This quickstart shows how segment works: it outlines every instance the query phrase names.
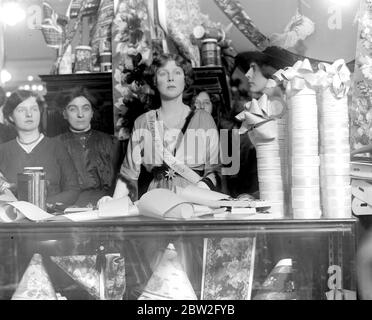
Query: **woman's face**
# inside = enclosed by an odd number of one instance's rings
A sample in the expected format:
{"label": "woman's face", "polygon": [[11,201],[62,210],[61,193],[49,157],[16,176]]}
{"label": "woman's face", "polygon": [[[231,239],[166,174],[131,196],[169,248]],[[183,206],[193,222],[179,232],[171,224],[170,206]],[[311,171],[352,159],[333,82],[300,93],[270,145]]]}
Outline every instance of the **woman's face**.
{"label": "woman's face", "polygon": [[64,111],[64,118],[68,121],[71,128],[77,131],[83,131],[89,128],[93,115],[93,110],[90,102],[83,96],[80,96],[73,99],[67,106]]}
{"label": "woman's face", "polygon": [[169,100],[174,99],[178,97],[183,93],[185,86],[185,76],[184,72],[182,68],[176,65],[175,61],[171,60],[173,61],[168,61],[165,65],[159,68],[156,73],[156,78],[157,88],[160,94],[162,99]]}
{"label": "woman's face", "polygon": [[203,91],[198,94],[195,100],[195,108],[198,109],[202,109],[206,111],[211,114],[212,113],[212,109],[213,107],[208,93]]}
{"label": "woman's face", "polygon": [[37,102],[35,97],[29,97],[15,108],[10,117],[14,124],[17,130],[24,131],[33,131],[39,128],[40,120],[40,110]]}
{"label": "woman's face", "polygon": [[253,93],[257,93],[262,92],[265,87],[266,87],[268,80],[268,79],[264,77],[259,66],[254,62],[252,62],[248,71],[245,75],[247,78],[249,82],[249,90]]}

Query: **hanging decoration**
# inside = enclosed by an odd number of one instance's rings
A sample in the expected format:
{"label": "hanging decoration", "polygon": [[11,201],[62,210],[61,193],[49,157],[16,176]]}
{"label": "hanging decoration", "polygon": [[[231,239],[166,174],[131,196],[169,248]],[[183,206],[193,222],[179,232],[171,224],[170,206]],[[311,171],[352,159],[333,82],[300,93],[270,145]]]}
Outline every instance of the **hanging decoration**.
{"label": "hanging decoration", "polygon": [[[78,17],[81,9],[83,5],[84,0],[72,0],[70,3],[68,10],[67,10],[69,18],[73,19]],[[88,16],[95,15],[100,4],[100,0],[88,0],[82,13],[83,16]]]}
{"label": "hanging decoration", "polygon": [[114,114],[115,134],[120,140],[125,140],[129,138],[134,119],[128,119],[131,118],[129,111],[133,112],[133,117],[140,112],[141,101],[140,98],[142,89],[147,90],[147,88],[142,88],[139,80],[141,72],[145,69],[139,65],[143,64],[149,66],[152,61],[152,53],[151,30],[147,5],[147,1],[143,0],[120,0],[118,7],[112,26],[112,40],[113,90]]}
{"label": "hanging decoration", "polygon": [[64,33],[64,27],[67,23],[67,18],[61,16],[53,9],[49,3],[43,1],[43,16],[44,18],[41,25],[41,29],[47,46],[53,48],[58,49],[62,46]]}
{"label": "hanging decoration", "polygon": [[166,6],[167,10],[166,17],[167,28],[169,31],[168,35],[172,40],[176,46],[180,54],[191,61],[193,66],[196,67],[200,66],[200,52],[198,46],[192,41],[191,36],[195,25],[199,25],[201,21],[208,22],[207,17],[201,14],[200,8],[196,0],[166,0]]}
{"label": "hanging decoration", "polygon": [[352,150],[357,149],[372,142],[372,2],[368,0],[362,0],[360,5],[358,21],[359,25],[357,37],[357,48],[354,74],[352,84],[352,106],[349,111],[351,123],[350,141]]}
{"label": "hanging decoration", "polygon": [[[111,37],[111,31],[112,22],[114,18],[114,4],[112,0],[101,0],[101,2],[98,11],[96,22],[93,26],[91,33],[92,34],[90,44],[92,48],[92,54],[95,59],[98,60],[98,57],[104,52],[112,52]],[[99,62],[93,59],[93,65],[98,65]]]}
{"label": "hanging decoration", "polygon": [[[217,5],[225,14],[230,20],[243,34],[246,38],[256,46],[258,50],[263,51],[267,48],[275,45],[271,43],[271,40],[260,32],[258,28],[254,25],[252,21],[238,0],[214,0]],[[275,46],[281,48],[282,52],[290,59],[297,61],[301,60],[308,59],[313,69],[317,70],[319,63],[323,62],[330,63],[329,61],[320,60],[311,58],[306,56],[294,53],[286,49],[281,46]],[[301,36],[303,36],[311,31],[311,24],[309,20],[305,20],[303,24],[309,26],[302,26],[300,32]],[[292,28],[296,28],[296,22],[295,20]],[[300,2],[308,6],[304,1]]]}
{"label": "hanging decoration", "polygon": [[260,50],[263,50],[270,45],[270,40],[264,35],[259,31],[243,8],[239,1],[235,0],[214,0],[217,5],[234,24],[244,35],[249,40]]}
{"label": "hanging decoration", "polygon": [[298,9],[296,13],[292,18],[285,28],[283,33],[275,33],[270,37],[270,41],[272,45],[280,46],[281,47],[287,49],[295,46],[300,40],[304,40],[312,34],[314,33],[315,27],[314,22],[307,17],[299,13]]}

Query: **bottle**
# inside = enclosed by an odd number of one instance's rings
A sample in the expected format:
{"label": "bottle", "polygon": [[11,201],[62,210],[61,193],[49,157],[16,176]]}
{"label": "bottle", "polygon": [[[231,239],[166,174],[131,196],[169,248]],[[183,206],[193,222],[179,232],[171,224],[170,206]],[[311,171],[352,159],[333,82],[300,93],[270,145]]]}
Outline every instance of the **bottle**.
{"label": "bottle", "polygon": [[21,200],[29,202],[39,207],[44,210],[46,210],[46,185],[45,172],[43,167],[25,167],[22,173],[17,174],[17,182],[18,200]]}

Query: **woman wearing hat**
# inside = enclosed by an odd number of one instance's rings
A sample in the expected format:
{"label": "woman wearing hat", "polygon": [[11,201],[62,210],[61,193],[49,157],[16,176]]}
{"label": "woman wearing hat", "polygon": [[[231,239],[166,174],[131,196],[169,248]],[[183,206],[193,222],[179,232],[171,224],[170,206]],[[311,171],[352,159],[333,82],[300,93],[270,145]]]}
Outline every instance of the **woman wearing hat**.
{"label": "woman wearing hat", "polygon": [[95,205],[100,198],[104,196],[111,196],[119,168],[120,146],[119,141],[114,137],[108,134],[90,128],[94,113],[94,107],[97,103],[96,97],[85,87],[78,87],[67,93],[63,93],[58,96],[56,100],[63,109],[63,116],[67,121],[69,125],[69,131],[59,136],[65,146],[73,161],[78,173],[79,186],[82,191],[75,205],[83,207]]}
{"label": "woman wearing hat", "polygon": [[42,102],[38,96],[31,91],[21,90],[15,90],[7,100],[3,110],[5,119],[11,123],[15,128],[17,132],[17,138],[0,145],[0,173],[4,176],[8,183],[16,185],[17,181],[17,174],[22,173],[25,167],[43,167],[45,171],[48,183],[47,188],[47,206],[51,211],[57,207],[63,208],[74,204],[78,197],[80,190],[78,184],[76,171],[71,158],[63,145],[58,139],[45,137],[40,131],[39,127],[41,115]]}
{"label": "woman wearing hat", "polygon": [[[264,93],[268,95],[269,99],[278,101],[271,105],[275,105],[277,110],[272,110],[274,114],[280,114],[283,110],[283,100],[281,88],[271,86],[274,84],[273,75],[278,70],[294,64],[294,56],[288,55],[287,51],[278,47],[269,47],[263,51],[250,51],[239,53],[235,58],[235,69],[239,69],[245,76],[248,81],[248,91],[251,98],[259,99]],[[252,194],[258,197],[258,185],[257,168],[256,151],[252,142],[247,134],[240,136],[240,170],[237,176],[227,178],[228,187],[234,197],[244,193]]]}

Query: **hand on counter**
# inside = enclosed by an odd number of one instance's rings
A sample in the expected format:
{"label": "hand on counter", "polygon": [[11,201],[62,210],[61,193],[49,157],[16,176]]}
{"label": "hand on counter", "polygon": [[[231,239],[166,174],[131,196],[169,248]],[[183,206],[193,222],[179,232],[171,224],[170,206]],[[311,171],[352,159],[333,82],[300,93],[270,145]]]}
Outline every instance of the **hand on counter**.
{"label": "hand on counter", "polygon": [[109,196],[106,196],[102,197],[102,198],[98,200],[97,204],[97,208],[99,209],[101,205],[102,206],[105,202],[106,203],[114,199],[114,198]]}

